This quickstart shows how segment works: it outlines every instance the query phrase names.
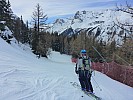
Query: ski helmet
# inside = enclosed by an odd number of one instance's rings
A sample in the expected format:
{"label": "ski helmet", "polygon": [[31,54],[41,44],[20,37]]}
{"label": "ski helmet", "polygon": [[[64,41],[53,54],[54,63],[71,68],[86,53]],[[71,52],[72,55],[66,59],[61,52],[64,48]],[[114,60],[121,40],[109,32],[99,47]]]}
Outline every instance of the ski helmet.
{"label": "ski helmet", "polygon": [[81,50],[81,53],[84,54],[86,53],[86,50],[82,49],[84,50]]}

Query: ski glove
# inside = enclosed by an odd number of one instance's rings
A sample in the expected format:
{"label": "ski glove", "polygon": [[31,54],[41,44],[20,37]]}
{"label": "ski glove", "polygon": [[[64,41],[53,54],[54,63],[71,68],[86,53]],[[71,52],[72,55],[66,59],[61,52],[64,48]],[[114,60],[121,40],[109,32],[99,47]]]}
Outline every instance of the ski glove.
{"label": "ski glove", "polygon": [[75,72],[77,74],[78,74],[77,65],[76,63]]}
{"label": "ski glove", "polygon": [[77,69],[76,71],[75,71],[77,75],[78,73]]}

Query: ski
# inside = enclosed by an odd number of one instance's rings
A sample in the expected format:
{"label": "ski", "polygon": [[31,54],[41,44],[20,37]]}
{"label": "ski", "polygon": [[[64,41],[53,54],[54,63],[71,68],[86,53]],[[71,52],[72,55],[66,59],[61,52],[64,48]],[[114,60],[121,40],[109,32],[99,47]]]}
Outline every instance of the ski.
{"label": "ski", "polygon": [[70,82],[72,85],[73,86],[76,88],[80,89],[82,91],[87,95],[93,99],[94,100],[103,100],[101,98],[92,93],[82,90],[80,85],[78,83],[74,82]]}

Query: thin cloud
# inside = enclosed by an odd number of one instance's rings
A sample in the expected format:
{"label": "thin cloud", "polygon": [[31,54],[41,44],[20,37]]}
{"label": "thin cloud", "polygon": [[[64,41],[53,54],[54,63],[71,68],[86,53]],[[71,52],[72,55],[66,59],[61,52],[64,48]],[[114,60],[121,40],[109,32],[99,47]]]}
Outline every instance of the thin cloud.
{"label": "thin cloud", "polygon": [[[29,0],[20,0],[22,1],[14,0],[10,0],[12,9],[13,9],[14,13],[18,15],[19,16],[23,15],[24,20],[28,20],[31,19],[32,13],[34,10],[37,3],[39,3],[43,9],[44,13],[48,15],[48,17],[55,17],[68,15],[73,14],[77,11],[93,9],[100,8],[106,8],[110,6],[110,7],[113,6],[115,7],[115,3],[118,2],[124,1],[123,2],[125,1],[121,0],[35,0],[37,1]],[[131,0],[126,0],[125,2],[128,1],[129,1]]]}

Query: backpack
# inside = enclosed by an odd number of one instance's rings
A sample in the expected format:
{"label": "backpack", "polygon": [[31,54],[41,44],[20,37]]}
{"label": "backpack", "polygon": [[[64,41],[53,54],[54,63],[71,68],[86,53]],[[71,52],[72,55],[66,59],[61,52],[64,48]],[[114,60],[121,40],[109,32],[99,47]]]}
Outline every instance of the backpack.
{"label": "backpack", "polygon": [[84,69],[89,70],[90,72],[91,68],[91,64],[90,66],[91,60],[90,58],[83,58],[82,62],[83,60],[83,65]]}

